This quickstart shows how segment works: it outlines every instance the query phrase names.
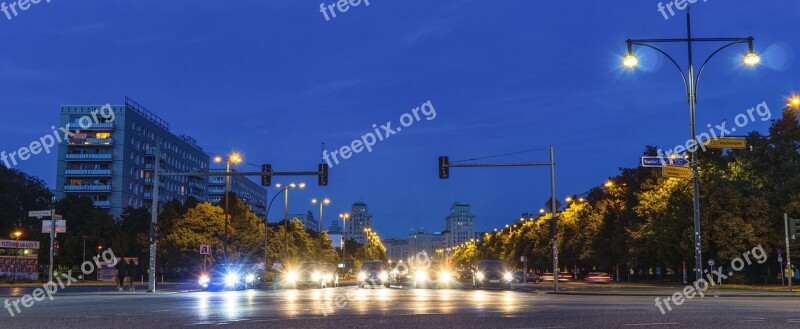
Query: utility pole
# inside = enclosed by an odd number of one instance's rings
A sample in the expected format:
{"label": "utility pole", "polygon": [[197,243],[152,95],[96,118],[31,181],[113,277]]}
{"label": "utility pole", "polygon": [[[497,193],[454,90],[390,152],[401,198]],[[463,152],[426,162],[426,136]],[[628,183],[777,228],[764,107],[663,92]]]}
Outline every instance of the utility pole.
{"label": "utility pole", "polygon": [[155,236],[155,225],[157,225],[159,204],[159,184],[160,162],[160,151],[161,137],[156,137],[156,150],[154,168],[153,187],[151,207],[150,239],[149,271],[148,292],[155,293],[156,291],[156,250],[157,244]]}

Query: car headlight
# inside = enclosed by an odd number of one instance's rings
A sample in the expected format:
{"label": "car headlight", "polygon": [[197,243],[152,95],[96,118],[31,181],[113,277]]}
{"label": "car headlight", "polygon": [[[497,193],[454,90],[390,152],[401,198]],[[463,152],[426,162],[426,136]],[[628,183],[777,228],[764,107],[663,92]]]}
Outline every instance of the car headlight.
{"label": "car headlight", "polygon": [[329,274],[326,274],[324,278],[325,281],[332,281],[333,279],[333,275]]}
{"label": "car headlight", "polygon": [[366,280],[366,274],[362,272],[360,272],[357,277],[358,281],[362,281],[362,282]]}
{"label": "car headlight", "polygon": [[382,281],[387,281],[388,279],[388,272],[384,271],[379,274],[379,279]]}
{"label": "car headlight", "polygon": [[290,283],[293,283],[297,281],[298,279],[298,273],[294,271],[289,271],[286,275],[286,281]]}
{"label": "car headlight", "polygon": [[428,279],[428,274],[424,271],[417,271],[414,275],[415,280],[418,281],[424,281]]}
{"label": "car headlight", "polygon": [[198,280],[200,285],[206,285],[210,282],[210,278],[206,275],[202,275]]}
{"label": "car headlight", "polygon": [[255,275],[253,274],[248,274],[245,279],[247,284],[253,283],[256,279]]}
{"label": "car headlight", "polygon": [[439,280],[443,282],[447,282],[451,280],[452,278],[452,277],[451,273],[447,271],[444,271],[439,273]]}
{"label": "car headlight", "polygon": [[312,280],[317,281],[319,281],[321,278],[321,273],[317,272],[316,272],[312,274]]}
{"label": "car headlight", "polygon": [[513,279],[513,275],[510,273],[505,273],[504,278],[507,281],[512,281]]}
{"label": "car headlight", "polygon": [[480,281],[484,280],[484,278],[485,278],[483,273],[479,272],[476,274],[476,278]]}
{"label": "car headlight", "polygon": [[240,278],[238,274],[232,273],[230,274],[228,274],[225,278],[225,282],[227,286],[233,286],[237,284],[239,282]]}

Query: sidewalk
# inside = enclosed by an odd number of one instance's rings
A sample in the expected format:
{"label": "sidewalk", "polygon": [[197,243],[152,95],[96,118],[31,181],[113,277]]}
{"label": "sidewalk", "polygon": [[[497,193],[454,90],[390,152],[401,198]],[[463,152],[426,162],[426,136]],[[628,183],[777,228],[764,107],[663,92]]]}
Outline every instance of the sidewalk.
{"label": "sidewalk", "polygon": [[[76,282],[63,289],[59,288],[56,294],[83,295],[123,295],[142,294],[147,293],[147,284],[136,283],[134,292],[127,289],[120,291],[116,288],[115,283],[97,282]],[[46,283],[31,283],[10,285],[6,284],[0,285],[0,297],[20,297],[28,294],[32,294],[36,289],[42,288]],[[197,290],[197,284],[189,282],[167,282],[157,284],[157,292],[163,294],[168,294],[186,291]]]}
{"label": "sidewalk", "polygon": [[[683,290],[688,285],[680,284],[624,283],[592,284],[580,282],[559,282],[559,292],[552,291],[553,285],[551,281],[537,284],[520,284],[516,288],[535,293],[540,293],[570,295],[619,296],[636,296],[659,297],[668,296]],[[795,288],[793,293],[788,292],[788,288],[782,288],[778,285],[756,285],[724,284],[711,287],[705,291],[706,297],[783,297],[800,296],[800,289]]]}

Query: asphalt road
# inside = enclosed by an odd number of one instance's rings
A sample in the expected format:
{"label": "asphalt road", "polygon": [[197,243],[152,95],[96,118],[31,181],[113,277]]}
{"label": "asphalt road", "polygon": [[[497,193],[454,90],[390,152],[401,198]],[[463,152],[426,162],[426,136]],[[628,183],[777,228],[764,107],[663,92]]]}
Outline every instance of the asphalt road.
{"label": "asphalt road", "polygon": [[11,317],[7,309],[0,309],[0,328],[183,328],[188,327],[269,328],[638,328],[777,328],[800,327],[800,299],[772,297],[736,297],[692,299],[663,316],[655,306],[653,297],[639,296],[611,296],[555,295],[541,292],[464,290],[358,289],[351,287],[325,289],[287,290],[255,290],[231,292],[172,292],[155,295],[140,293],[65,293],[36,303],[29,308],[22,308],[22,313]]}

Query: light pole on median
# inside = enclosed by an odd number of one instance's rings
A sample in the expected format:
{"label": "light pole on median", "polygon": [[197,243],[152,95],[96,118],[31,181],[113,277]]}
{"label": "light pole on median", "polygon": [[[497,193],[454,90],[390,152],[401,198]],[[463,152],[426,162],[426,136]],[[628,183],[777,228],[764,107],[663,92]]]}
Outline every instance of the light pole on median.
{"label": "light pole on median", "polygon": [[[268,234],[269,226],[268,228],[269,212],[272,205],[278,196],[283,193],[291,187],[287,186],[278,191],[273,197],[270,201],[267,206],[265,217],[264,246],[265,251],[264,254],[264,273],[265,271],[264,279],[266,280],[267,265],[268,257]],[[281,184],[277,184],[279,188]]]}
{"label": "light pole on median", "polygon": [[346,266],[346,240],[347,242],[346,235],[347,229],[346,225],[346,221],[350,218],[350,214],[346,213],[342,213],[338,216],[342,219],[343,223],[342,232],[342,260],[343,266],[347,267]]}
{"label": "light pole on median", "polygon": [[[15,258],[13,268],[14,269],[13,276],[13,282],[17,283],[16,282],[17,274],[18,270],[17,270],[19,263],[18,265],[19,259],[19,250],[16,250],[15,254]],[[17,243],[17,248],[19,248],[19,239],[20,237],[23,233],[20,231],[16,231],[12,234],[15,236]]]}
{"label": "light pole on median", "polygon": [[225,263],[229,264],[228,253],[229,238],[228,234],[229,212],[229,202],[230,180],[230,170],[231,163],[238,164],[242,162],[243,160],[240,154],[234,152],[226,158],[224,160],[222,156],[217,156],[213,159],[215,163],[220,163],[224,161],[226,164],[225,189],[224,225],[224,249],[223,254]]}
{"label": "light pole on median", "polygon": [[311,201],[312,204],[319,204],[319,231],[320,237],[321,247],[324,247],[324,241],[322,236],[323,230],[323,206],[325,206],[330,205],[331,201],[330,199],[326,198],[319,200],[315,198],[314,197]]}
{"label": "light pole on median", "polygon": [[[298,188],[302,189],[305,187],[305,183],[298,183],[300,184],[291,183],[286,186],[284,193],[285,198],[284,203],[284,211],[285,209],[284,218],[284,247],[283,253],[284,263],[288,262],[287,261],[288,253],[288,223],[289,217],[288,219],[289,207],[289,194],[288,190],[294,188]],[[275,186],[279,188],[283,185],[279,184]]]}
{"label": "light pole on median", "polygon": [[[696,38],[692,37],[690,8],[687,8],[687,38],[677,39],[630,39],[626,41],[628,50],[627,55],[623,57],[622,62],[623,66],[629,69],[635,69],[639,64],[639,60],[633,51],[633,45],[646,47],[656,51],[665,56],[677,67],[683,80],[688,98],[690,116],[691,140],[695,147],[687,151],[691,154],[691,165],[693,173],[693,198],[696,278],[702,278],[703,265],[702,261],[699,190],[699,178],[697,158],[697,147],[701,145],[696,133],[696,117],[697,87],[701,76],[706,64],[719,52],[731,46],[738,44],[748,44],[749,50],[742,58],[743,63],[751,67],[756,66],[760,61],[760,56],[753,51],[753,37],[731,38]],[[663,50],[653,45],[658,43],[686,43],[688,52],[688,73],[686,73],[676,60]],[[695,73],[693,58],[693,43],[706,42],[726,43],[715,51],[704,61],[699,70]]]}

